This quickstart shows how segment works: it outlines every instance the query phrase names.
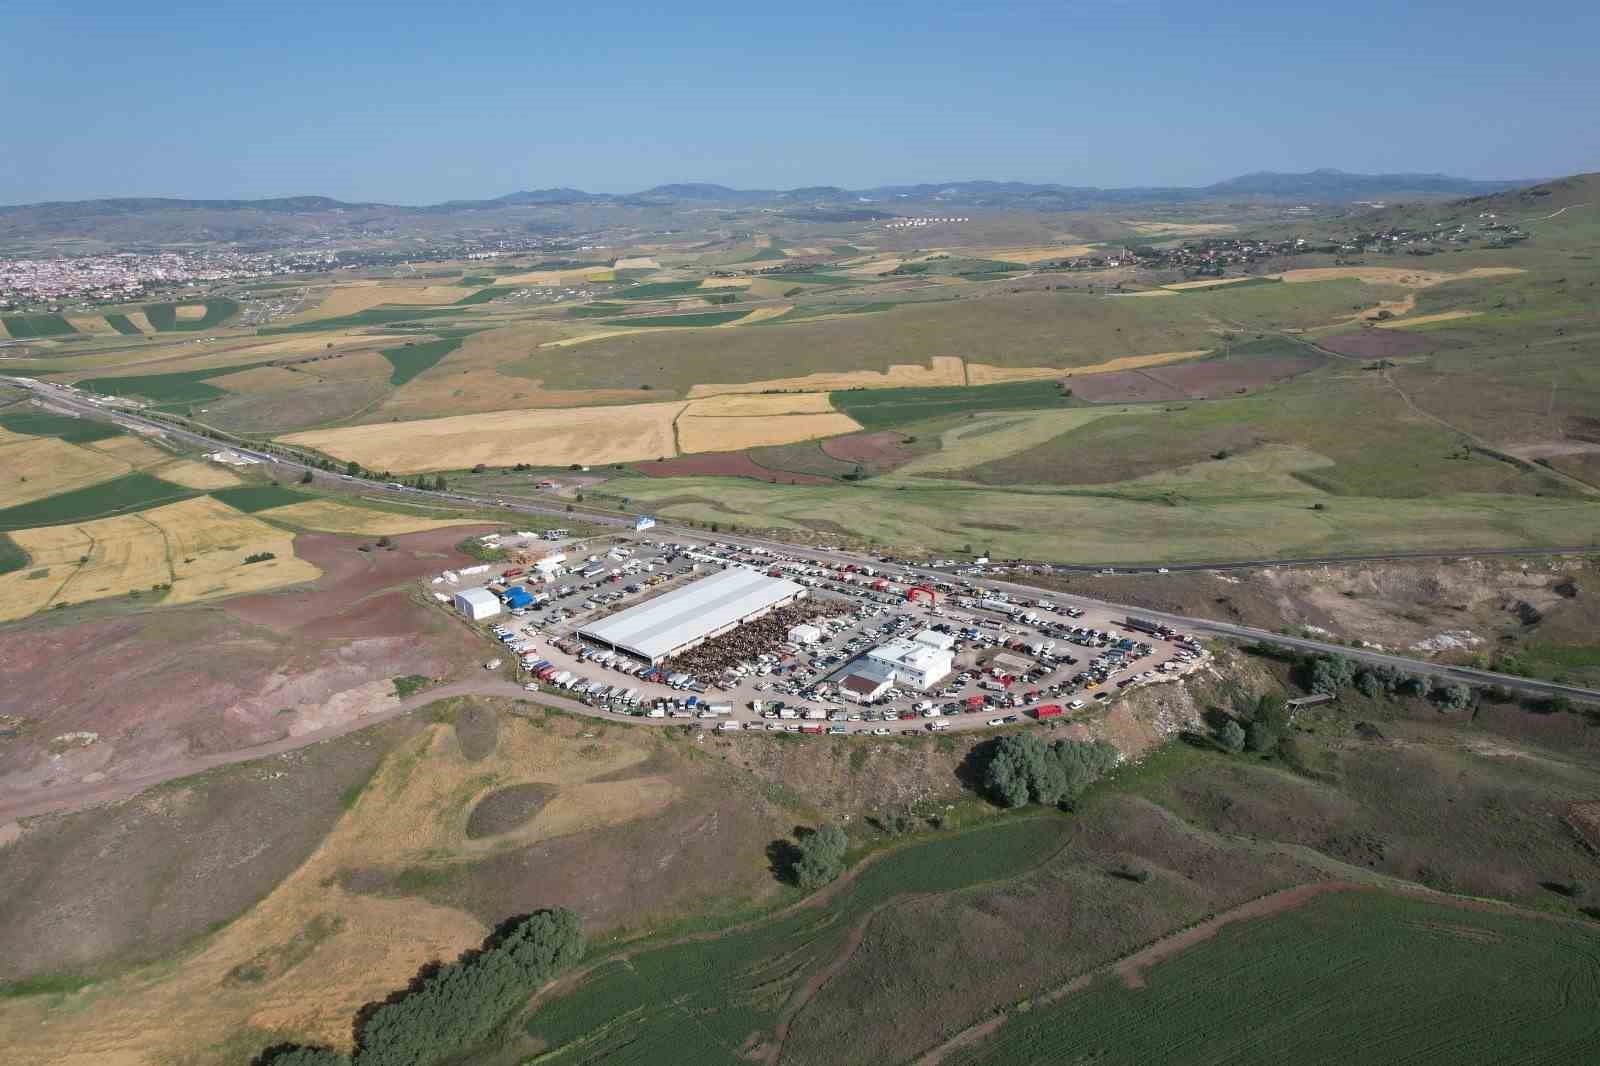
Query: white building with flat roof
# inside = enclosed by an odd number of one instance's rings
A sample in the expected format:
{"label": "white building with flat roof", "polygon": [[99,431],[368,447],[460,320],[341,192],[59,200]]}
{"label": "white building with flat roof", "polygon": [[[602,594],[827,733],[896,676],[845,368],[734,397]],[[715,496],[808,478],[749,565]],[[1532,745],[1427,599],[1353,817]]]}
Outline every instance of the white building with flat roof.
{"label": "white building with flat roof", "polygon": [[806,596],[806,589],[795,582],[774,578],[746,567],[734,566],[624,611],[596,621],[577,630],[583,639],[655,664]]}
{"label": "white building with flat roof", "polygon": [[896,638],[866,653],[867,665],[878,676],[892,675],[895,680],[917,688],[928,689],[952,673],[954,656],[950,650],[937,648],[923,642],[902,638]]}
{"label": "white building with flat roof", "polygon": [[470,621],[480,621],[500,614],[502,607],[499,598],[486,588],[477,587],[459,590],[454,594],[454,606]]}
{"label": "white building with flat roof", "polygon": [[930,629],[923,629],[912,635],[911,639],[918,643],[924,644],[942,651],[953,651],[955,644],[955,639],[953,635]]}

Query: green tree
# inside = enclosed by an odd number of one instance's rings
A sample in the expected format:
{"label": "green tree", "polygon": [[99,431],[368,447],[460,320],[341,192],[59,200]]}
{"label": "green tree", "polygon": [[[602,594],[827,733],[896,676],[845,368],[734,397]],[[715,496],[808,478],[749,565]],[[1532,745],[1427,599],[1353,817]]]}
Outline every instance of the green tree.
{"label": "green tree", "polygon": [[349,1066],[350,1060],[344,1055],[327,1048],[313,1047],[289,1047],[277,1053],[269,1053],[259,1060],[263,1066]]}
{"label": "green tree", "polygon": [[1243,751],[1247,740],[1245,729],[1236,721],[1231,719],[1223,727],[1219,734],[1219,741],[1225,749],[1232,753],[1237,754]]}
{"label": "green tree", "polygon": [[447,487],[447,482],[443,475],[439,475],[434,478],[433,487],[434,491],[441,492],[445,491]]}
{"label": "green tree", "polygon": [[310,484],[314,481],[314,476],[311,470],[307,469],[303,473],[300,479],[299,478],[301,484]]}
{"label": "green tree", "polygon": [[1104,741],[1062,740],[1050,745],[1032,733],[1008,735],[997,740],[983,775],[985,789],[995,801],[1006,807],[1019,807],[1031,802],[1052,805],[1073,799],[1117,764],[1120,756],[1115,747]]}
{"label": "green tree", "polygon": [[348,476],[355,477],[360,475],[361,469],[358,463],[352,460],[346,464],[346,473]]}
{"label": "green tree", "polygon": [[832,823],[824,823],[813,832],[802,837],[797,844],[799,856],[793,867],[794,880],[803,889],[812,890],[836,879],[843,870],[845,854],[848,848],[848,837],[842,828]]}

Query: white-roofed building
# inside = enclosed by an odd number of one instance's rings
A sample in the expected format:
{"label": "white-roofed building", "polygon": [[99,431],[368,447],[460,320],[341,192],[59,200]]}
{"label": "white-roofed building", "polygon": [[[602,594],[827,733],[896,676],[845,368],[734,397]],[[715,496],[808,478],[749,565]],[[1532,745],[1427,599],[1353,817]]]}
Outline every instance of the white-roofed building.
{"label": "white-roofed building", "polygon": [[807,595],[805,588],[794,582],[775,578],[749,568],[733,566],[689,585],[580,628],[578,632],[583,639],[655,664]]}
{"label": "white-roofed building", "polygon": [[930,629],[923,629],[914,634],[911,639],[916,642],[924,644],[942,651],[953,651],[955,644],[955,639],[953,635]]}
{"label": "white-roofed building", "polygon": [[951,673],[953,668],[953,655],[951,651],[933,647],[928,644],[903,638],[896,638],[866,653],[867,667],[880,676],[892,676],[895,680],[922,689],[930,688]]}
{"label": "white-roofed building", "polygon": [[478,621],[493,617],[501,613],[501,603],[498,597],[486,588],[476,587],[457,591],[454,596],[454,606],[470,621]]}
{"label": "white-roofed building", "polygon": [[819,643],[822,638],[822,632],[820,628],[810,623],[803,623],[789,628],[787,637],[790,642],[801,645],[809,645]]}

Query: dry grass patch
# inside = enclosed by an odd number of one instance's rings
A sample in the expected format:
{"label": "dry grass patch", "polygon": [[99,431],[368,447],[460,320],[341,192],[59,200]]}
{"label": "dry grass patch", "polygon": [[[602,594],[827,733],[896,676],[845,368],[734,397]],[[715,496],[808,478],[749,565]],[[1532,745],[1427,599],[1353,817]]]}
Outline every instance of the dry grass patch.
{"label": "dry grass patch", "polygon": [[1249,275],[1240,277],[1208,278],[1170,284],[1162,288],[1172,291],[1213,288],[1235,284],[1246,281],[1254,280]]}
{"label": "dry grass patch", "polygon": [[816,373],[798,377],[732,384],[701,384],[693,386],[688,393],[691,399],[724,394],[757,393],[780,390],[823,392],[854,388],[882,388],[920,386],[950,386],[967,384],[964,360],[954,356],[933,356],[926,367],[916,364],[892,364],[883,372],[867,370]]}
{"label": "dry grass patch", "polygon": [[1113,293],[1112,296],[1120,298],[1149,297],[1171,297],[1179,294],[1168,288],[1159,288],[1134,292]]}
{"label": "dry grass patch", "polygon": [[970,250],[944,250],[949,254],[962,256],[974,254],[994,260],[1030,264],[1060,258],[1073,258],[1093,254],[1097,247],[1089,244],[1070,244],[993,248],[987,248],[973,254]]}
{"label": "dry grass patch", "polygon": [[215,464],[193,460],[180,460],[152,471],[154,475],[164,481],[190,488],[207,490],[231,487],[240,484],[240,479],[227,469]]}
{"label": "dry grass patch", "polygon": [[80,333],[93,336],[120,336],[120,334],[107,323],[102,315],[87,315],[85,316],[64,316],[70,325]]}
{"label": "dry grass patch", "polygon": [[208,308],[203,304],[180,304],[175,309],[175,316],[178,321],[197,321],[205,317]]}
{"label": "dry grass patch", "polygon": [[653,256],[638,256],[636,257],[618,259],[613,265],[613,270],[661,269],[659,263]]}
{"label": "dry grass patch", "polygon": [[1393,320],[1376,323],[1377,328],[1384,329],[1398,329],[1412,326],[1475,317],[1483,312],[1472,310],[1454,310],[1429,314],[1401,320]]}
{"label": "dry grass patch", "polygon": [[704,279],[699,287],[705,289],[748,288],[752,283],[752,279],[747,277],[715,277]]}
{"label": "dry grass patch", "polygon": [[721,416],[680,418],[677,425],[679,447],[684,453],[734,451],[751,447],[786,444],[859,431],[862,427],[847,415],[836,412],[825,414],[802,414],[767,416],[733,417]]}
{"label": "dry grass patch", "polygon": [[743,317],[738,319],[723,323],[716,328],[732,328],[741,327],[749,324],[779,317],[792,310],[793,305],[789,304],[756,308]]}
{"label": "dry grass patch", "polygon": [[321,302],[314,308],[283,321],[291,323],[348,315],[386,304],[399,305],[437,305],[453,303],[466,295],[468,290],[452,285],[388,285],[370,281],[341,285],[327,290]]}
{"label": "dry grass patch", "polygon": [[1368,283],[1389,284],[1414,288],[1426,288],[1453,281],[1474,278],[1505,276],[1524,273],[1524,269],[1511,267],[1481,267],[1453,273],[1394,267],[1350,267],[1296,268],[1274,276],[1288,283],[1307,283],[1351,278]]}
{"label": "dry grass patch", "polygon": [[831,413],[836,411],[827,392],[816,393],[730,394],[692,401],[684,413],[684,417],[711,417],[756,416]]}
{"label": "dry grass patch", "polygon": [[[644,761],[648,748],[606,740],[577,742],[514,718],[502,718],[495,750],[475,763],[465,758],[450,726],[432,725],[386,758],[359,798],[310,857],[250,910],[179,960],[145,967],[78,994],[0,1001],[0,1042],[11,1048],[13,1061],[103,1066],[107,1063],[156,1066],[177,1062],[219,1066],[227,1060],[223,1042],[248,1027],[290,1035],[299,1040],[349,1049],[352,1017],[364,1005],[405,984],[423,964],[477,946],[488,929],[464,911],[414,898],[355,894],[341,886],[341,874],[356,869],[448,869],[451,862],[576,831],[631,820],[658,811],[677,794],[669,782],[653,777],[594,783]],[[557,791],[531,824],[485,841],[467,841],[465,824],[476,801],[493,790],[519,784],[550,786]],[[186,802],[180,785],[172,802]]]}
{"label": "dry grass patch", "polygon": [[128,434],[87,443],[83,447],[112,457],[127,464],[130,469],[140,469],[169,460],[171,455],[144,439]]}
{"label": "dry grass patch", "polygon": [[471,519],[446,519],[384,512],[344,504],[329,500],[313,500],[261,511],[260,516],[310,530],[361,535],[396,535],[472,523]]}
{"label": "dry grass patch", "polygon": [[1108,406],[1104,408],[1073,408],[1064,410],[1000,412],[987,415],[942,432],[940,450],[913,459],[889,476],[893,478],[952,474],[1020,453],[1107,416],[1154,413],[1157,409],[1149,406],[1126,408]]}
{"label": "dry grass patch", "polygon": [[131,464],[109,454],[71,444],[57,438],[8,435],[8,439],[0,442],[0,508],[8,508],[108,480],[129,472]]}
{"label": "dry grass patch", "polygon": [[1123,220],[1122,224],[1130,227],[1142,236],[1162,234],[1177,236],[1195,236],[1233,232],[1237,228],[1233,225],[1224,223],[1180,223],[1153,221],[1141,221]]}
{"label": "dry grass patch", "polygon": [[635,461],[675,454],[672,422],[684,408],[682,401],[599,408],[501,411],[399,423],[385,423],[304,432],[281,438],[288,442],[313,447],[344,460],[354,460],[371,469],[405,472],[462,469],[481,463],[502,466],[524,461],[539,466],[589,465]]}
{"label": "dry grass patch", "polygon": [[298,372],[281,367],[260,367],[253,369],[209,379],[207,383],[234,393],[244,395],[287,390],[306,384],[306,378]]}
{"label": "dry grass patch", "polygon": [[[163,603],[180,603],[259,590],[312,580],[322,573],[317,567],[294,556],[293,535],[236,510],[210,497],[199,497],[148,511],[136,516],[158,527],[170,552],[173,587]],[[245,563],[247,555],[271,553],[276,558],[256,563]]]}

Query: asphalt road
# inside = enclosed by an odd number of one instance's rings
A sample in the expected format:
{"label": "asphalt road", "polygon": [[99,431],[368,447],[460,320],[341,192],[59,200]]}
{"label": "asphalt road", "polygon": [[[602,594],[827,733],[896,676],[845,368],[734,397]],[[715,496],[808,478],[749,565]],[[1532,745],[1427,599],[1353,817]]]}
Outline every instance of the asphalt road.
{"label": "asphalt road", "polygon": [[[1518,692],[1543,696],[1561,695],[1600,703],[1600,690],[1434,663],[1397,654],[1296,637],[1207,619],[1156,612],[996,579],[970,578],[975,586],[1030,597],[1081,602],[1153,619],[1192,634],[1259,642],[1306,651],[1339,654],[1363,663],[1395,667],[1417,674],[1482,685],[1497,684]],[[596,525],[631,529],[634,516],[585,513],[569,515],[564,506],[546,506],[518,500],[501,506],[495,497],[411,489],[396,491],[383,482],[326,473],[294,459],[227,445],[233,450],[297,472],[311,470],[321,479],[407,499],[424,499],[541,516],[578,519]],[[215,440],[132,412],[92,403],[73,391],[27,378],[0,378],[69,413],[165,433],[176,439],[212,450],[225,446]],[[1474,556],[1541,555],[1588,551],[1587,546],[1533,550],[1444,551],[1431,553],[1404,552],[1298,560],[1238,560],[1209,564],[1168,565],[1169,570],[1200,570],[1328,563]],[[822,552],[784,542],[733,534],[717,534],[717,540],[819,561],[837,560],[864,561],[866,557],[844,552]],[[683,529],[660,523],[653,534],[700,542],[708,539],[702,531]],[[931,569],[900,566],[892,568],[933,580],[946,581],[953,575]],[[1078,571],[1102,569],[1088,566],[1067,568]],[[1135,568],[1117,568],[1130,573]]]}

